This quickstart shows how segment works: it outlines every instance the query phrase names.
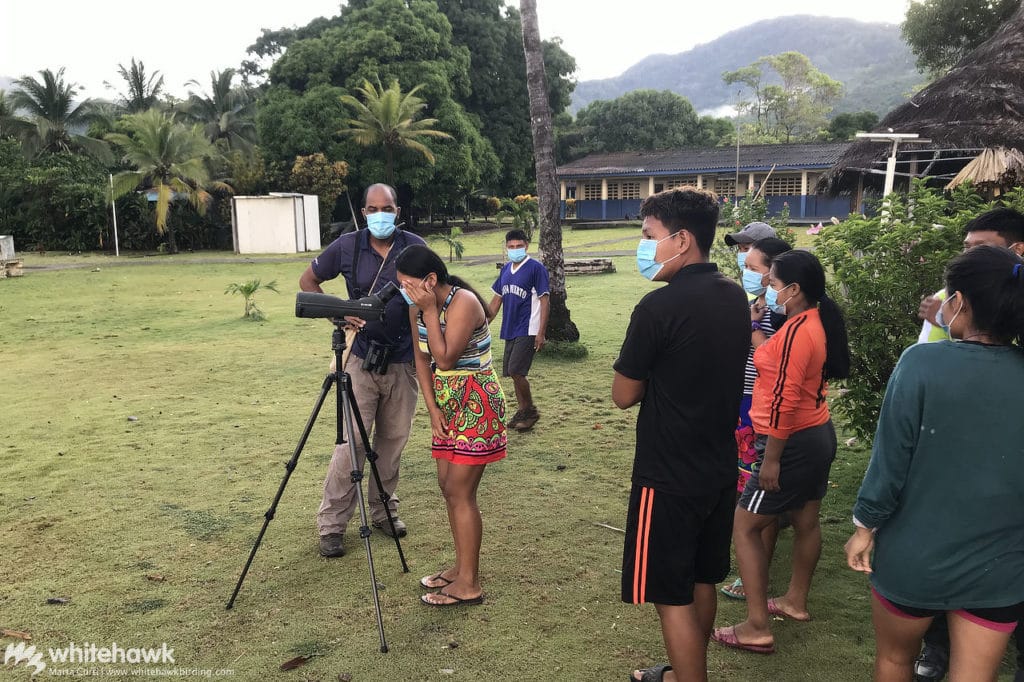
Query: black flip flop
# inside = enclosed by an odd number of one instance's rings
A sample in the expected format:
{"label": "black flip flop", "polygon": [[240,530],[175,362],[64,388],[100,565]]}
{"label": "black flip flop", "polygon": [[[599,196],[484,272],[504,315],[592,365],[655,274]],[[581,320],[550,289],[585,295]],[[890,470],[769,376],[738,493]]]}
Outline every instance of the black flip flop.
{"label": "black flip flop", "polygon": [[431,602],[427,599],[428,595],[421,595],[421,602],[432,607],[447,607],[481,605],[484,601],[483,593],[475,598],[469,598],[465,599],[457,597],[446,592],[442,589],[435,593],[429,593],[439,595],[455,601],[440,603]]}
{"label": "black flip flop", "polygon": [[672,670],[672,665],[660,664],[641,671],[642,675],[639,681],[630,673],[629,678],[630,682],[662,682],[666,671]]}
{"label": "black flip flop", "polygon": [[[422,578],[419,582],[422,588],[427,590],[438,589],[442,589],[453,583],[454,581],[443,577],[442,574],[444,569],[436,574]],[[445,584],[439,585],[428,585],[427,581],[441,581]]]}

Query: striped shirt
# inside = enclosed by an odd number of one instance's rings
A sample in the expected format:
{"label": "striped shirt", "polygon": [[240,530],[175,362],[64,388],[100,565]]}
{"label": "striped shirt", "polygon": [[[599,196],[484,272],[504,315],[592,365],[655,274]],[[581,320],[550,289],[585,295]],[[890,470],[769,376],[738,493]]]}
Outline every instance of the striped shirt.
{"label": "striped shirt", "polygon": [[[743,395],[747,396],[752,395],[757,374],[757,370],[754,363],[754,354],[755,348],[751,344],[748,354],[744,378],[744,386]],[[770,308],[765,306],[760,328],[766,339],[770,339],[776,331],[772,323],[772,314]]]}
{"label": "striped shirt", "polygon": [[830,417],[826,399],[826,384],[823,373],[826,356],[826,337],[817,308],[811,308],[788,319],[772,338],[757,348],[754,354],[754,360],[758,375],[754,386],[750,415],[755,432],[786,440],[792,433],[825,423]]}
{"label": "striped shirt", "polygon": [[[466,348],[457,360],[455,367],[451,370],[444,371],[433,368],[434,372],[438,374],[469,374],[490,368],[492,363],[491,344],[491,337],[487,321],[473,331]],[[417,325],[420,349],[426,354],[430,354],[427,331],[420,312],[418,316]],[[459,287],[454,285],[443,303],[439,314],[441,330],[443,334],[446,327],[445,315],[448,307]]]}

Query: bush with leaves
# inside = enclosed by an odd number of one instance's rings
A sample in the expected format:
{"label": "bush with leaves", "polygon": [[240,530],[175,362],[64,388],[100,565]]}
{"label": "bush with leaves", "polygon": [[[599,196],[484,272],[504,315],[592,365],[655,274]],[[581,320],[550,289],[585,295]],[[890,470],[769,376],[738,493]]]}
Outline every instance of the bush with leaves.
{"label": "bush with leaves", "polygon": [[460,228],[452,226],[445,232],[441,232],[433,234],[429,237],[430,241],[435,241],[447,245],[449,252],[449,262],[453,262],[453,260],[461,260],[463,256],[465,248],[464,244],[458,239],[463,233]]}
{"label": "bush with leaves", "polygon": [[327,238],[327,230],[331,221],[335,205],[339,196],[346,191],[346,180],[349,168],[347,163],[343,161],[330,162],[323,153],[318,152],[307,156],[296,156],[289,178],[289,186],[293,191],[317,195],[319,199],[319,210],[322,236]]}
{"label": "bush with leaves", "polygon": [[[774,216],[768,216],[767,201],[763,196],[757,197],[753,194],[749,193],[739,200],[731,201],[726,196],[720,210],[719,221],[730,232],[738,231],[751,222],[765,222],[775,229],[777,236],[792,246],[796,245],[796,234],[788,224],[790,214],[788,204],[784,204],[782,212]],[[721,238],[717,238],[712,247],[711,258],[726,275],[739,279],[739,267],[731,247],[727,246]]]}
{"label": "bush with leaves", "polygon": [[533,230],[539,225],[539,205],[536,197],[529,195],[519,195],[512,199],[502,199],[501,204],[502,209],[496,216],[499,227],[506,218],[510,218],[513,229],[522,229],[527,235],[528,241],[532,241]]}
{"label": "bush with leaves", "polygon": [[[833,404],[856,436],[869,440],[873,437],[881,402],[889,376],[904,349],[915,342],[921,324],[916,315],[921,298],[941,288],[944,269],[949,259],[961,250],[964,224],[990,207],[968,187],[959,188],[948,197],[916,180],[908,195],[891,194],[891,219],[887,222],[880,216],[869,218],[854,215],[837,225],[825,226],[814,249],[831,275],[830,293],[845,311],[849,336],[851,359],[850,377]],[[1003,197],[1006,204],[1024,208],[1024,192],[1018,190]]]}

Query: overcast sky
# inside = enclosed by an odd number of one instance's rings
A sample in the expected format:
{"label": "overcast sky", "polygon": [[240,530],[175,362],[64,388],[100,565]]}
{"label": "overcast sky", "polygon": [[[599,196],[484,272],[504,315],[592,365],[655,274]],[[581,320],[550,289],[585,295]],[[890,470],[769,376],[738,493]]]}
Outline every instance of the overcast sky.
{"label": "overcast sky", "polygon": [[[66,67],[66,78],[84,86],[86,96],[113,97],[114,93],[103,86],[104,81],[119,83],[116,64],[140,58],[149,70],[160,70],[171,93],[184,96],[186,80],[196,79],[208,90],[209,71],[238,66],[262,29],[304,25],[316,17],[337,14],[338,0],[294,0],[248,3],[183,0],[162,4],[129,3],[98,0],[91,2],[0,0],[0,76],[17,77],[44,69]],[[577,59],[579,80],[614,77],[650,53],[676,54],[760,19],[798,14],[828,15],[875,22],[900,23],[908,0],[863,0],[840,2],[836,0],[731,0],[724,2],[691,3],[678,0],[633,0],[626,2],[606,0],[537,0],[542,37],[562,37],[565,49]]]}

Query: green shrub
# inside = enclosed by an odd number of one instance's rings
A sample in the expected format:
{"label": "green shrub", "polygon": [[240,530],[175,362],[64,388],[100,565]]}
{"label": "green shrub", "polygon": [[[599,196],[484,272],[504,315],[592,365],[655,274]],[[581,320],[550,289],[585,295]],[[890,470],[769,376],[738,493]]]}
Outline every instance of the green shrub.
{"label": "green shrub", "polygon": [[[758,221],[767,223],[774,228],[778,237],[784,240],[792,246],[796,245],[796,234],[788,224],[790,214],[788,204],[777,216],[768,216],[767,201],[763,196],[755,199],[753,194],[748,194],[737,201],[726,200],[721,207],[719,221],[729,233],[737,231],[747,224]],[[735,279],[739,279],[740,273],[733,249],[725,244],[721,235],[717,235],[711,251],[711,260],[717,264],[722,272]]]}
{"label": "green shrub", "polygon": [[577,341],[564,341],[550,340],[546,342],[542,351],[543,355],[563,360],[579,360],[588,356],[588,348],[583,344]]}
{"label": "green shrub", "polygon": [[[916,180],[908,196],[893,195],[890,222],[885,222],[882,217],[853,216],[835,226],[825,226],[814,249],[831,275],[831,293],[844,309],[849,333],[851,357],[851,375],[835,400],[835,407],[856,435],[867,440],[873,437],[881,402],[888,379],[902,351],[915,342],[921,324],[916,315],[921,298],[941,289],[944,269],[949,259],[962,249],[964,223],[989,208],[969,187],[955,190],[949,198]],[[1024,192],[1016,191],[1004,197],[1004,202],[1018,208],[1024,206]]]}

